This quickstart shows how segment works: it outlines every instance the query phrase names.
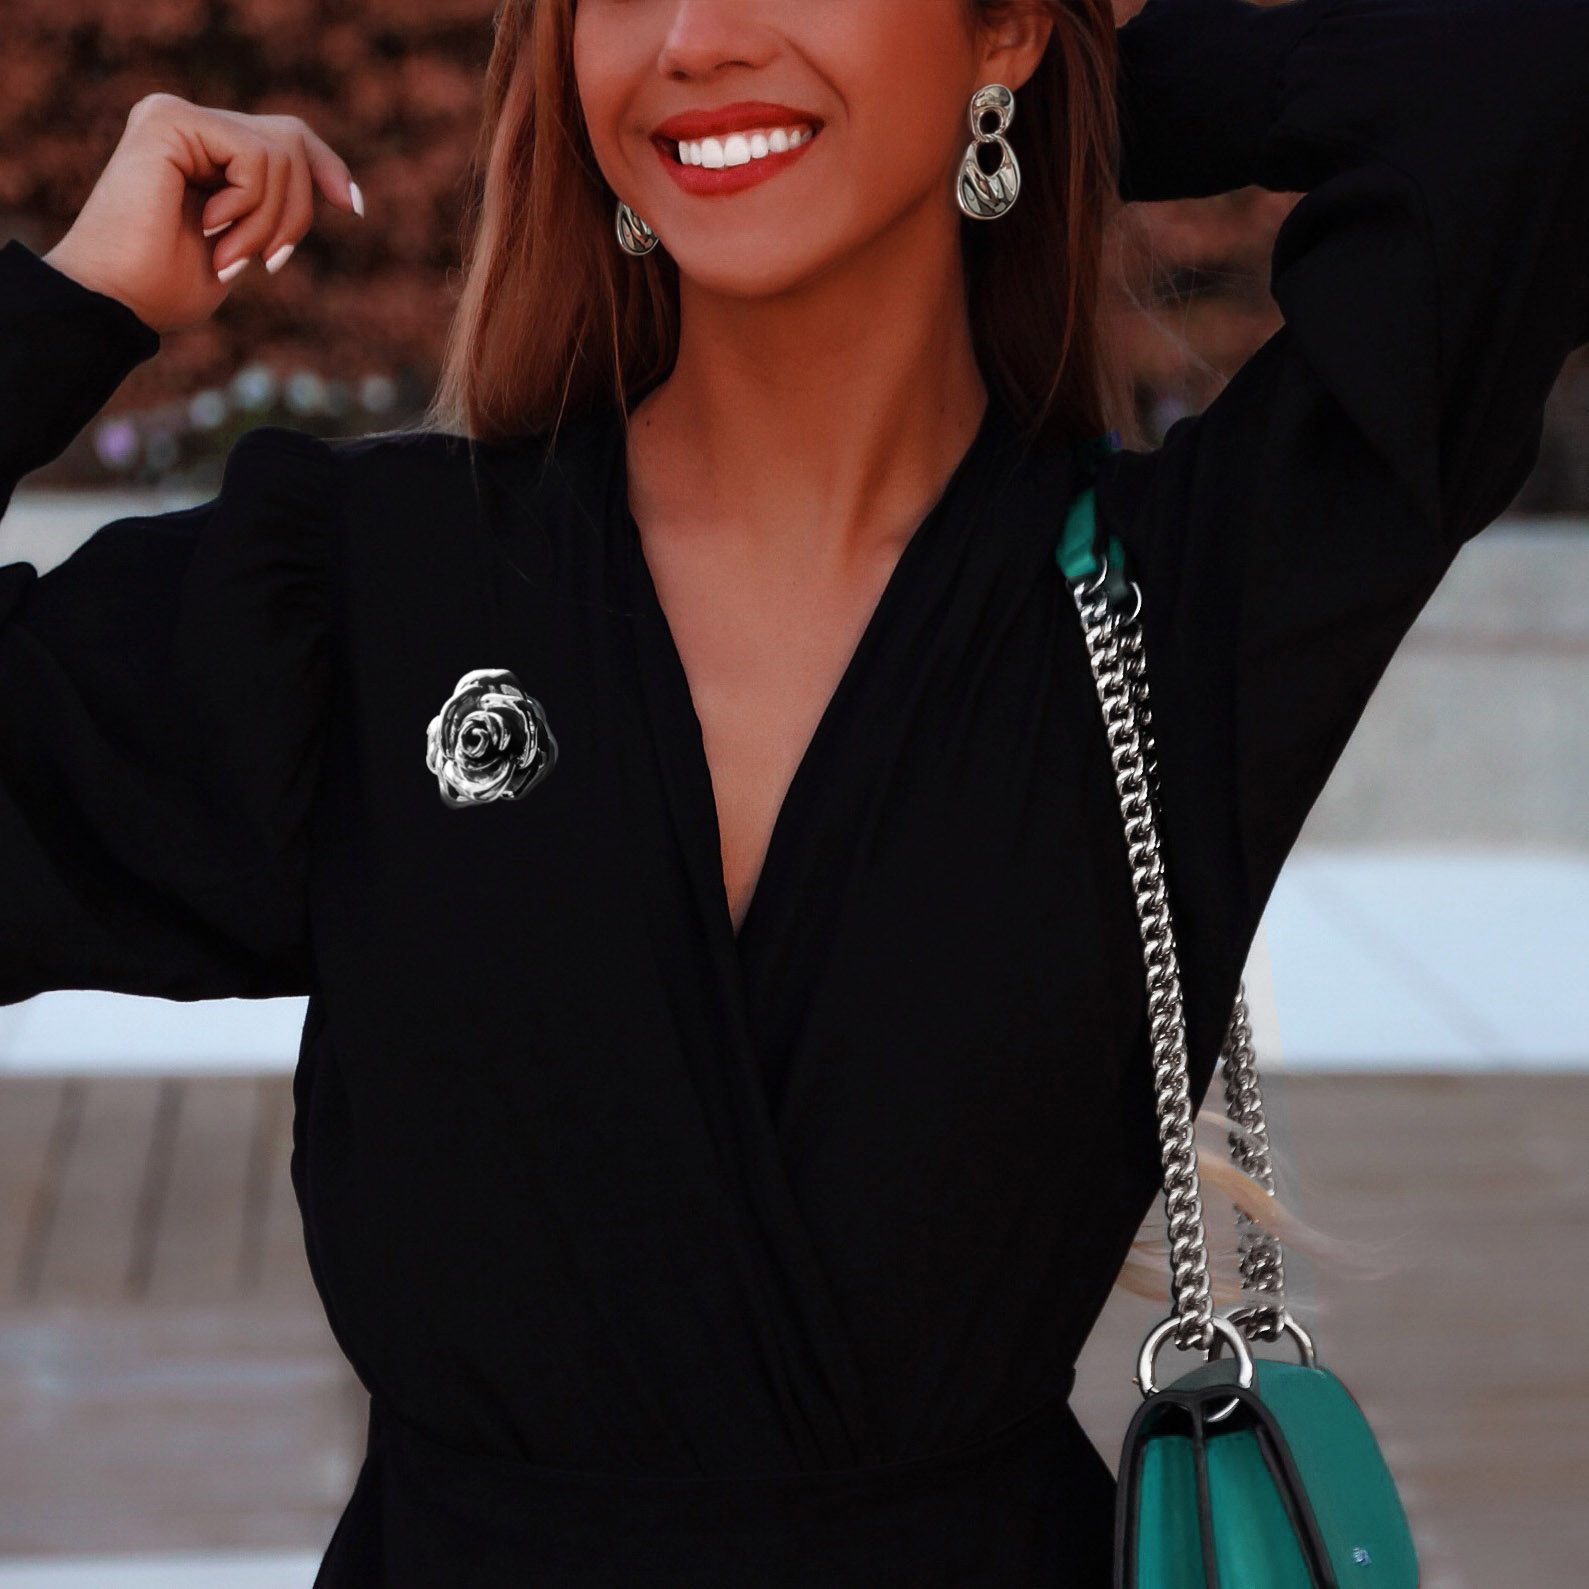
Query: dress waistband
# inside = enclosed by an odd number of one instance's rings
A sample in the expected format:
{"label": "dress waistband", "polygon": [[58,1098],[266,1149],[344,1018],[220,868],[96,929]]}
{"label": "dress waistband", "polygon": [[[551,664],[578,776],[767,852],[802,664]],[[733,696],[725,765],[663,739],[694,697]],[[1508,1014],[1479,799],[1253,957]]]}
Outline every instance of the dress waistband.
{"label": "dress waistband", "polygon": [[432,1439],[381,1403],[372,1403],[369,1456],[315,1589],[528,1589],[816,1589],[1036,1588],[1107,1589],[1114,1481],[1061,1395],[987,1438],[942,1454],[866,1467],[730,1477],[654,1477],[557,1469],[455,1450]]}

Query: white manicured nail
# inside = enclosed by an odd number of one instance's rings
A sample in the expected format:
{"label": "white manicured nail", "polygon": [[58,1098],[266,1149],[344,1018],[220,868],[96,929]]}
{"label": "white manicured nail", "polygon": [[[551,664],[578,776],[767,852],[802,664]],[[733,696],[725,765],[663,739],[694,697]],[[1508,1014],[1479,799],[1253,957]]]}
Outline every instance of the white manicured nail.
{"label": "white manicured nail", "polygon": [[229,283],[248,265],[252,256],[244,256],[244,257],[217,271],[217,279],[223,283]]}
{"label": "white manicured nail", "polygon": [[202,235],[207,239],[217,235],[235,223],[230,220],[215,226],[204,230]]}
{"label": "white manicured nail", "polygon": [[365,214],[364,198],[358,183],[349,181],[350,196],[354,211],[358,217],[363,218]]}
{"label": "white manicured nail", "polygon": [[295,244],[289,242],[283,245],[265,261],[265,267],[268,273],[275,274],[287,263],[295,249]]}

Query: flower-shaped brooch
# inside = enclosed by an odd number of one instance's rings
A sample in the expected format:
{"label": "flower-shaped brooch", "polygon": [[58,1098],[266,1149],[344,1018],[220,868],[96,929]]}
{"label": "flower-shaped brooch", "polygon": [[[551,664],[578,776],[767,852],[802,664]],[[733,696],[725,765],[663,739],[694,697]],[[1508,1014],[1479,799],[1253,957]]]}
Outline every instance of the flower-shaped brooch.
{"label": "flower-shaped brooch", "polygon": [[451,808],[521,797],[538,784],[555,766],[557,746],[540,703],[526,693],[510,670],[477,669],[463,675],[440,713],[428,724],[426,766],[437,778],[442,801]]}

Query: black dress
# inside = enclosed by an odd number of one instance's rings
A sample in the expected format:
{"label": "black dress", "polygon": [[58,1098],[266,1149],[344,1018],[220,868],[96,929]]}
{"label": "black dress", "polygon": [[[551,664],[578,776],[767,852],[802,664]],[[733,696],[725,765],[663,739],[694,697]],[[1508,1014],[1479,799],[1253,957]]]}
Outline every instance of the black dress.
{"label": "black dress", "polygon": [[[903,553],[791,783],[742,932],[732,931],[700,725],[628,511],[617,413],[470,454],[455,438],[389,435],[336,443],[262,426],[235,443],[218,497],[196,509],[110,523],[55,571],[0,566],[0,1001],[73,986],[191,998],[307,994],[292,1161],[311,1264],[335,1333],[372,1397],[369,1455],[317,1581],[323,1588],[1104,1586],[1113,1485],[1066,1406],[1074,1364],[1158,1183],[1139,955],[1112,783],[1077,619],[1052,551],[1080,474],[1070,452],[1024,444],[999,399]],[[1507,505],[1536,457],[1544,398],[1569,349],[1589,338],[1589,6],[1581,0],[1310,0],[1259,12],[1235,0],[1156,0],[1122,33],[1127,195],[1198,195],[1250,183],[1308,191],[1279,236],[1273,282],[1288,322],[1203,415],[1102,466],[1100,512],[1134,555],[1147,598],[1172,892],[1179,914],[1196,1085],[1206,1086],[1245,953],[1278,868],[1391,653],[1460,544]],[[59,451],[159,339],[120,304],[83,289],[14,242],[0,253],[0,490]],[[426,729],[463,674],[508,667],[544,708],[558,760],[524,798],[449,810],[424,759]]]}

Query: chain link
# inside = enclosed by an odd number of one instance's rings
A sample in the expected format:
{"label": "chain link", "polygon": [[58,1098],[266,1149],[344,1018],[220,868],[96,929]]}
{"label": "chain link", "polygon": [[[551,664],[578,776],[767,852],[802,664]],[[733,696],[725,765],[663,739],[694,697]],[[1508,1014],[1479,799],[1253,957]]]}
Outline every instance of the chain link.
{"label": "chain link", "polygon": [[[1111,608],[1107,563],[1094,576],[1068,581],[1082,622],[1120,802],[1146,970],[1156,1112],[1162,1157],[1176,1345],[1211,1353],[1215,1342],[1209,1257],[1197,1162],[1179,967],[1158,835],[1158,769],[1140,618],[1141,593],[1133,584],[1134,609],[1128,616]],[[1220,1054],[1231,1131],[1228,1137],[1233,1163],[1270,1193],[1275,1189],[1272,1163],[1245,988],[1240,988]],[[1238,1257],[1243,1291],[1262,1300],[1244,1310],[1239,1326],[1251,1339],[1275,1340],[1286,1324],[1282,1251],[1277,1238],[1237,1209]]]}
{"label": "chain link", "polygon": [[1109,752],[1122,811],[1133,892],[1144,953],[1156,1113],[1161,1151],[1177,1345],[1184,1350],[1213,1351],[1212,1289],[1193,1130],[1187,1052],[1178,964],[1149,779],[1149,761],[1138,719],[1137,694],[1147,686],[1140,662],[1140,637],[1127,638],[1134,625],[1122,623],[1111,611],[1102,578],[1071,582],[1103,715]]}
{"label": "chain link", "polygon": [[[1276,1187],[1266,1117],[1262,1098],[1249,1008],[1243,986],[1239,992],[1221,1055],[1227,1116],[1233,1126],[1227,1137],[1232,1163],[1273,1196]],[[1253,1299],[1240,1324],[1250,1339],[1279,1340],[1287,1321],[1283,1253],[1279,1238],[1239,1208],[1236,1212],[1238,1262],[1243,1293]]]}

